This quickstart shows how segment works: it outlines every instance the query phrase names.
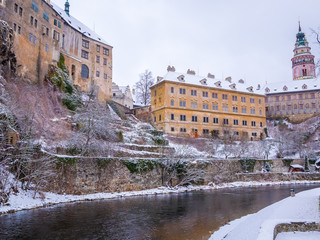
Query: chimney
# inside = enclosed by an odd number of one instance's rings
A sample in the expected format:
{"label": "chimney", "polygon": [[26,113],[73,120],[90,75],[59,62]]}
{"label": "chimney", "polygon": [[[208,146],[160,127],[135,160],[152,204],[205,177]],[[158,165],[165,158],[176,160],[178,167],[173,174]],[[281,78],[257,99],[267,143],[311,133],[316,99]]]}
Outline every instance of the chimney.
{"label": "chimney", "polygon": [[260,84],[258,84],[257,89],[258,90],[262,89],[261,88]]}
{"label": "chimney", "polygon": [[188,69],[187,74],[191,75],[195,75],[196,74],[194,70],[192,70]]}
{"label": "chimney", "polygon": [[170,66],[170,64],[167,68],[167,71],[170,72],[175,72],[175,67],[174,66]]}
{"label": "chimney", "polygon": [[214,75],[210,73],[209,72],[207,77],[213,79],[215,79],[215,75]]}
{"label": "chimney", "polygon": [[225,80],[231,83],[232,79],[231,77],[227,77]]}

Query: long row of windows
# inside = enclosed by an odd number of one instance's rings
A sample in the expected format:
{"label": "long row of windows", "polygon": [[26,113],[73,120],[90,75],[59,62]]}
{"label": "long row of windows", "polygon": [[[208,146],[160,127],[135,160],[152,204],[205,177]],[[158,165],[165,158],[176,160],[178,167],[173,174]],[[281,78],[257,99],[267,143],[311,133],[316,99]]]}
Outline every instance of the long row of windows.
{"label": "long row of windows", "polygon": [[[233,121],[233,125],[238,126],[241,121],[242,125],[243,126],[248,126],[248,121],[246,120],[239,121],[238,119],[234,119]],[[179,120],[182,121],[187,121],[187,116],[182,114],[183,115],[179,115]],[[227,118],[223,118],[222,121],[223,125],[229,125],[229,119]],[[215,117],[214,116],[212,123],[217,124],[219,124],[221,119],[219,121],[219,118]],[[191,122],[198,122],[198,116],[191,116]],[[203,117],[202,122],[204,123],[208,123],[210,122],[209,117]],[[172,121],[176,120],[176,118],[175,114],[171,114],[170,116],[170,120]],[[256,121],[251,121],[251,125],[252,127],[256,127]],[[160,114],[158,120],[161,121],[162,118]],[[263,125],[262,121],[261,123],[260,121],[260,127],[264,126]],[[155,123],[157,119],[155,117]]]}
{"label": "long row of windows", "polygon": [[[197,90],[193,89],[190,90],[190,95],[193,96],[197,96],[198,92]],[[184,95],[186,95],[186,91],[187,92],[185,88],[179,88],[179,94]],[[209,96],[209,92],[207,91],[202,91],[202,97],[204,97],[208,98]],[[222,94],[222,99],[224,100],[228,100],[228,94]],[[238,101],[238,96],[236,95],[232,95],[232,101]],[[217,99],[218,97],[218,93],[214,92],[212,94],[212,98]],[[245,103],[246,101],[246,97],[241,97],[241,102]],[[250,98],[250,103],[254,104],[255,102],[255,98]],[[171,93],[174,93],[175,91],[174,87],[171,87]],[[262,100],[260,99],[258,101],[260,105],[262,102]]]}
{"label": "long row of windows", "polygon": [[[179,103],[179,107],[186,107],[187,105],[185,100],[180,100]],[[212,110],[217,111],[219,110],[219,108],[218,104],[214,103],[212,105]],[[198,103],[196,102],[191,102],[191,108],[195,109],[198,108]],[[209,110],[209,104],[207,103],[203,103],[202,105],[202,109],[207,110]],[[239,111],[238,106],[233,106],[232,108],[232,112],[234,113],[238,113]],[[228,105],[224,105],[223,104],[222,109],[224,112],[228,112],[229,110]],[[241,107],[241,113],[247,114],[247,108],[245,107]],[[256,109],[254,108],[250,108],[250,114],[255,115],[256,113]],[[174,107],[175,105],[175,101],[172,99],[171,98],[170,105]],[[259,111],[260,116],[261,115],[263,114],[262,109],[259,110]]]}
{"label": "long row of windows", "polygon": [[[210,133],[214,136],[218,136],[220,135],[220,131],[215,129],[210,131],[209,129],[203,129],[202,132],[203,135],[208,135]],[[237,131],[230,132],[229,130],[223,130],[223,135],[228,136],[230,136],[232,134],[235,136],[240,136],[240,133]],[[178,131],[181,133],[186,133],[187,131],[187,129],[185,128],[180,128]],[[191,130],[192,134],[198,133],[198,129],[192,128]],[[252,132],[251,135],[252,137],[256,137],[258,136],[257,132]],[[171,132],[175,132],[175,127],[171,127]],[[242,135],[244,135],[248,136],[248,133],[246,132],[242,132]]]}

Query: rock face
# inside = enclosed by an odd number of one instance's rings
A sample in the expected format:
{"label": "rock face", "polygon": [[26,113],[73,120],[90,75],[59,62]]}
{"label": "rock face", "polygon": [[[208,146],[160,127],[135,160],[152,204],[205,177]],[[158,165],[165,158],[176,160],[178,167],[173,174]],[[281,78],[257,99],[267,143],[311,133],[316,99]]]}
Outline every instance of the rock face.
{"label": "rock face", "polygon": [[2,68],[1,70],[8,74],[15,73],[16,69],[16,57],[13,51],[14,35],[13,31],[5,21],[0,20],[0,65]]}

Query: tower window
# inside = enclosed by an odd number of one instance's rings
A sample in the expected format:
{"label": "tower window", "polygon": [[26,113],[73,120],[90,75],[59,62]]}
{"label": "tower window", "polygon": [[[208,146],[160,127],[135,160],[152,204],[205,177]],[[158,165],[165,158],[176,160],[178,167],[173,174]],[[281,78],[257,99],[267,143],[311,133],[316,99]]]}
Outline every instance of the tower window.
{"label": "tower window", "polygon": [[307,69],[302,69],[303,76],[307,76]]}

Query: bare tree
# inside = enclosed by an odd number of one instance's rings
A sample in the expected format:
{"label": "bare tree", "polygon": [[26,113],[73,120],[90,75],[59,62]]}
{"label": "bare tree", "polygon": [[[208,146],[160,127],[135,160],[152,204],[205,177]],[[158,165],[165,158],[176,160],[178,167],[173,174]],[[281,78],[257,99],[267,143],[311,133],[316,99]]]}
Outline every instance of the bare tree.
{"label": "bare tree", "polygon": [[148,70],[145,70],[145,72],[141,74],[140,75],[140,79],[136,84],[137,98],[140,103],[144,105],[147,105],[151,103],[151,92],[150,88],[154,83],[154,79],[152,75],[152,72]]}

